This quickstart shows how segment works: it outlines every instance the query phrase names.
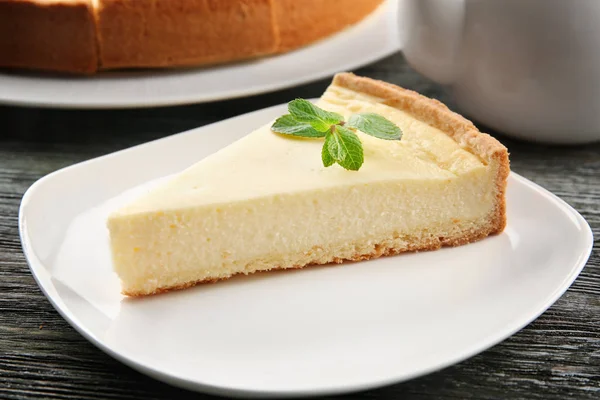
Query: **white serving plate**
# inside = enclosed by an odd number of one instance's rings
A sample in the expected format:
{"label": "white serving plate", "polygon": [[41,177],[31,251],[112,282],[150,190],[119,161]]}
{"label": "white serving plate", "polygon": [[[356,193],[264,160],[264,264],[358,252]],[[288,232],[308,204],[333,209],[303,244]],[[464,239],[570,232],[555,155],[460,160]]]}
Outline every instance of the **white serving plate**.
{"label": "white serving plate", "polygon": [[514,334],[550,307],[572,283],[584,266],[592,248],[592,233],[586,221],[565,202],[533,183],[513,173],[508,180],[508,225],[504,234],[462,247],[397,256],[333,267],[317,267],[234,278],[224,282],[146,298],[128,299],[119,294],[119,282],[111,267],[105,219],[109,211],[161,179],[180,170],[243,136],[252,127],[257,127],[285,112],[285,105],[279,105],[64,168],[39,180],[24,194],[19,217],[21,240],[31,271],[45,295],[64,318],[88,340],[123,363],[164,382],[196,391],[232,396],[303,396],[345,393],[404,381],[445,367],[475,355]]}
{"label": "white serving plate", "polygon": [[205,68],[180,69],[137,72],[105,72],[89,77],[73,77],[34,73],[18,73],[0,72],[0,103],[32,106],[74,108],[123,108],[164,106],[208,102],[258,94],[295,86],[331,76],[337,72],[353,70],[397,52],[400,48],[400,40],[398,16],[398,0],[387,0],[373,14],[360,23],[327,39],[302,49],[281,55],[251,61]]}

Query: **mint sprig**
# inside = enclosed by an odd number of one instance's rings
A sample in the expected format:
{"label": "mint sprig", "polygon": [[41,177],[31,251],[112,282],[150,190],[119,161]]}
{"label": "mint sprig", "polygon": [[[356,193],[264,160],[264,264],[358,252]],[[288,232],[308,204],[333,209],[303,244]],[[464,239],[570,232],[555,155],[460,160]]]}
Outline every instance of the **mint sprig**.
{"label": "mint sprig", "polygon": [[398,126],[381,115],[374,113],[359,113],[351,115],[346,123],[342,115],[324,110],[303,99],[295,99],[287,105],[289,113],[277,119],[271,128],[272,131],[283,134],[311,138],[325,138],[321,154],[323,165],[328,167],[336,163],[348,170],[358,171],[364,162],[364,154],[362,144],[355,131],[359,130],[364,133],[380,139],[389,140],[401,140],[402,132]]}

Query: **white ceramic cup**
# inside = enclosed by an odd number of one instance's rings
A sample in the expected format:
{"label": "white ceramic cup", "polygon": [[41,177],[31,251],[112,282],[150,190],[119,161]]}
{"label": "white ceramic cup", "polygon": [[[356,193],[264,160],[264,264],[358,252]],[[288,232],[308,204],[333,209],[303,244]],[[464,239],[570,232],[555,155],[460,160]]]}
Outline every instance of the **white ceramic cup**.
{"label": "white ceramic cup", "polygon": [[400,0],[401,33],[405,57],[411,66],[424,75],[437,82],[448,86],[462,113],[502,133],[527,140],[551,143],[584,143],[600,140],[600,0]]}

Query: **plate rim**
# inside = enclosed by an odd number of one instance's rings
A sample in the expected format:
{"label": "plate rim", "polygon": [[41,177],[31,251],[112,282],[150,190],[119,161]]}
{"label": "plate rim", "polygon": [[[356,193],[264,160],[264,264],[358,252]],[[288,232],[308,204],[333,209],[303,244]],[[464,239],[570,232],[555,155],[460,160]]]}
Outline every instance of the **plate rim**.
{"label": "plate rim", "polygon": [[509,179],[534,191],[548,201],[554,203],[556,207],[574,218],[577,224],[583,229],[584,241],[582,246],[585,250],[553,293],[549,293],[543,304],[532,313],[518,318],[505,328],[480,340],[452,357],[425,368],[396,376],[348,385],[322,387],[311,390],[307,389],[269,390],[208,384],[185,378],[159,370],[113,350],[77,319],[59,297],[55,298],[50,292],[53,287],[50,276],[44,269],[44,263],[38,259],[29,238],[26,220],[26,205],[35,194],[37,188],[45,182],[66,171],[106,159],[112,156],[154,143],[160,142],[184,134],[201,134],[224,122],[266,112],[272,109],[285,106],[285,104],[279,104],[169,136],[144,143],[65,167],[50,173],[35,181],[24,193],[19,207],[18,226],[21,244],[29,269],[41,291],[56,310],[74,329],[95,346],[108,355],[137,371],[163,382],[186,389],[216,395],[250,398],[257,397],[279,398],[302,397],[342,394],[377,388],[402,382],[440,370],[465,360],[490,348],[511,336],[535,320],[556,302],[568,289],[579,275],[587,263],[593,248],[593,233],[590,226],[580,213],[559,197],[535,183],[514,172],[510,173]]}
{"label": "plate rim", "polygon": [[[185,96],[170,95],[150,99],[146,97],[130,101],[122,101],[115,97],[108,101],[87,101],[79,102],[75,101],[55,100],[48,98],[41,100],[36,99],[12,98],[0,94],[0,105],[30,107],[67,109],[76,110],[103,110],[110,109],[121,110],[141,108],[167,107],[208,103],[249,97],[292,88],[305,84],[309,84],[332,76],[336,73],[354,70],[368,65],[399,52],[402,47],[400,37],[400,32],[397,31],[398,41],[392,45],[379,49],[373,50],[368,56],[354,62],[349,61],[331,68],[321,69],[297,78],[286,79],[285,81],[273,82],[261,85],[250,85],[241,89],[231,89],[219,92],[210,96],[204,96],[199,92]],[[375,16],[375,13],[398,12],[400,0],[384,0],[384,2],[365,19],[349,28],[358,27],[370,17],[385,18],[380,16]],[[343,35],[345,31],[340,31],[311,45],[319,44],[339,35]],[[264,58],[263,60],[285,56],[294,52],[290,52],[279,55],[274,55]],[[232,64],[223,64],[214,68],[226,67]],[[197,73],[203,73],[201,67],[196,70]],[[0,80],[4,74],[0,71]]]}

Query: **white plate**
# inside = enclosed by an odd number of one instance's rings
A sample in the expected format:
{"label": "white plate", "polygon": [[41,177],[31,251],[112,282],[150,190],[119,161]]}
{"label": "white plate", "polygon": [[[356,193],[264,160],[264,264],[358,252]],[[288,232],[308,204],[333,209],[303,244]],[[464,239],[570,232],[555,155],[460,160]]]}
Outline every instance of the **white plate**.
{"label": "white plate", "polygon": [[334,267],[312,267],[307,269],[234,278],[228,281],[142,299],[126,299],[119,294],[119,282],[111,267],[105,218],[109,211],[157,180],[176,172],[243,136],[249,127],[256,127],[285,112],[283,104],[98,158],[55,172],[35,183],[24,196],[20,211],[20,230],[24,251],[32,272],[45,295],[68,322],[100,349],[143,373],[178,386],[209,393],[245,396],[315,395],[348,392],[402,381],[451,365],[484,350],[510,336],[545,311],[568,288],[584,266],[592,247],[592,233],[584,219],[562,200],[516,174],[510,175],[508,195],[508,226],[504,234],[462,247],[391,257]]}
{"label": "white plate", "polygon": [[206,102],[252,95],[281,89],[306,83],[330,76],[340,71],[350,71],[397,52],[400,48],[400,39],[398,25],[398,0],[387,0],[379,9],[359,24],[332,37],[297,51],[277,56],[235,64],[183,70],[132,72],[106,72],[90,77],[67,77],[29,73],[14,73],[0,72],[0,103],[21,105],[75,108],[120,108],[162,106]]}

